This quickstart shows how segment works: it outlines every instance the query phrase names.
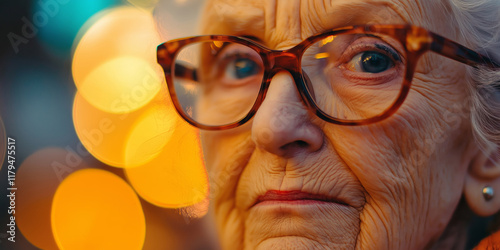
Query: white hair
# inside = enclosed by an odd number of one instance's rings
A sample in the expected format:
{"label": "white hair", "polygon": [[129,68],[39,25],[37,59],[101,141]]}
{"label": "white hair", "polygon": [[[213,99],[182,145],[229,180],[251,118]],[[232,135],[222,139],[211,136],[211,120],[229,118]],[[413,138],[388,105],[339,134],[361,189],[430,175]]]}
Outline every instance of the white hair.
{"label": "white hair", "polygon": [[[468,47],[499,62],[500,60],[500,0],[450,0],[453,18],[459,29],[459,39],[465,43]],[[473,132],[476,139],[484,149],[493,149],[499,152],[500,144],[500,69],[490,69],[482,67],[475,68],[469,67],[468,72],[469,78],[468,82],[471,95],[471,119]]]}

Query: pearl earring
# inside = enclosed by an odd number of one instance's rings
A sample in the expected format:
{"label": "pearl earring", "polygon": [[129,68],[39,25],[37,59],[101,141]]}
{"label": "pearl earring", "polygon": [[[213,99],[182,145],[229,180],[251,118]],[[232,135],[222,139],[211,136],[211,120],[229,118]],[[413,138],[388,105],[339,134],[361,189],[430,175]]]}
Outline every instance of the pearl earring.
{"label": "pearl earring", "polygon": [[493,197],[494,195],[494,191],[492,187],[490,186],[484,186],[482,190],[483,196],[486,201],[490,201]]}

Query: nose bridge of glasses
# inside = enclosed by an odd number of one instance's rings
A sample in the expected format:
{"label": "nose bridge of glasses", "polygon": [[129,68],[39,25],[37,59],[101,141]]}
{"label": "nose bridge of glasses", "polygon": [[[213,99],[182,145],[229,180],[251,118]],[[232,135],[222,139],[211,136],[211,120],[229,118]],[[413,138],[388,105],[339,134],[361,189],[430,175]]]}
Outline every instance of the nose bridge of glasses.
{"label": "nose bridge of glasses", "polygon": [[271,64],[270,65],[271,71],[273,75],[278,72],[282,70],[284,70],[288,71],[293,75],[299,72],[300,65],[299,60],[296,54],[293,53],[288,51],[272,51],[269,56]]}
{"label": "nose bridge of glasses", "polygon": [[300,60],[296,53],[288,51],[273,51],[269,54],[270,64],[270,70],[267,81],[269,81],[273,78],[276,73],[283,71],[288,71],[292,77],[299,92],[302,92],[300,87],[299,87],[301,79],[300,72],[301,72],[300,67]]}
{"label": "nose bridge of glasses", "polygon": [[291,50],[283,51],[272,51],[268,56],[270,63],[270,70],[267,81],[269,82],[278,72],[284,71],[288,71],[291,75],[293,79],[295,87],[296,87],[302,101],[307,107],[311,106],[310,102],[306,93],[307,91],[305,88],[304,84],[310,84],[310,80],[305,78],[301,73],[300,64],[300,57],[296,56],[301,52],[293,51],[293,47]]}

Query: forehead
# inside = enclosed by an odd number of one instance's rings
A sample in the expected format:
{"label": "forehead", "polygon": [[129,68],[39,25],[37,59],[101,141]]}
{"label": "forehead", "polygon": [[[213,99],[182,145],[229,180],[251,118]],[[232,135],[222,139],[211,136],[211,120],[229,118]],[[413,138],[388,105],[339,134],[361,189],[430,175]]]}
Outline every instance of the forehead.
{"label": "forehead", "polygon": [[408,23],[426,27],[432,30],[441,30],[437,25],[443,17],[443,10],[445,6],[441,0],[209,0],[205,9],[202,25],[202,31],[206,34],[218,34],[247,35],[256,37],[274,46],[290,46],[299,42],[308,37],[323,31],[335,28],[352,25],[381,23],[382,24],[404,24]]}

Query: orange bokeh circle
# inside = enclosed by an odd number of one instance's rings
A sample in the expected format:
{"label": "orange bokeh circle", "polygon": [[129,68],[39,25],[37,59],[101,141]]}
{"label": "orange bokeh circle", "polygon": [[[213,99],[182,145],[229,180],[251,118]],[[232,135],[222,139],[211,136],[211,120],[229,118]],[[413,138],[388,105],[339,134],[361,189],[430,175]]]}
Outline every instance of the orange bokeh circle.
{"label": "orange bokeh circle", "polygon": [[77,92],[74,102],[73,109],[73,120],[76,132],[80,140],[87,150],[95,157],[102,162],[114,167],[127,168],[132,168],[143,165],[152,160],[158,155],[169,140],[173,133],[177,118],[169,99],[167,101],[166,89],[162,88],[153,101],[144,107],[136,111],[125,114],[121,114],[109,113],[98,109],[91,104]]}
{"label": "orange bokeh circle", "polygon": [[142,249],[146,233],[145,218],[139,199],[131,187],[121,178],[107,171],[96,169],[83,169],[73,173],[60,184],[54,196],[51,213],[51,225],[57,245],[60,249]]}
{"label": "orange bokeh circle", "polygon": [[83,159],[85,153],[82,148],[77,147],[73,149],[69,148],[64,149],[60,148],[45,148],[35,152],[23,161],[19,167],[16,176],[16,221],[19,229],[28,241],[34,245],[42,249],[57,249],[52,233],[50,221],[50,212],[54,195],[58,186],[67,175],[77,170],[90,167],[88,163]]}
{"label": "orange bokeh circle", "polygon": [[81,95],[91,104],[101,110],[112,113],[124,113],[136,110],[144,106],[153,99],[160,89],[164,73],[156,62],[156,48],[160,40],[153,17],[149,12],[133,7],[127,6],[104,11],[97,15],[90,27],[81,38],[75,50],[72,63],[72,72],[74,81]]}
{"label": "orange bokeh circle", "polygon": [[[170,139],[156,158],[141,166],[134,168],[125,169],[126,175],[130,183],[139,195],[147,201],[157,206],[169,208],[178,208],[192,206],[205,201],[208,195],[209,189],[208,178],[205,167],[201,150],[199,134],[198,130],[189,125],[185,122],[179,120],[175,127],[175,131]],[[207,212],[208,207],[208,203],[202,203],[207,205],[197,210],[199,214],[203,215]]]}

